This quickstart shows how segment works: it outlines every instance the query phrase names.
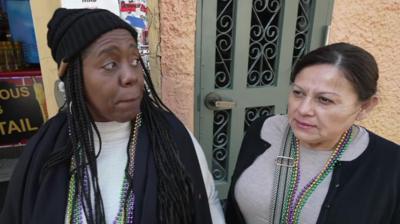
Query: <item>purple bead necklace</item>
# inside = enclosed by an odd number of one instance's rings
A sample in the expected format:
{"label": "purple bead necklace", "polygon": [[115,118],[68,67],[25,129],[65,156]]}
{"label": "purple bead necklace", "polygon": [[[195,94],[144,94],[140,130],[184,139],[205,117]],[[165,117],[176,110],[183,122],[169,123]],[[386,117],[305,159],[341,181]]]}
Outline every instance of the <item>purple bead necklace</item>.
{"label": "purple bead necklace", "polygon": [[294,153],[294,162],[295,164],[293,168],[289,184],[288,195],[287,199],[284,204],[283,217],[284,223],[291,224],[299,223],[299,219],[301,211],[307,201],[311,195],[316,189],[321,182],[327,177],[330,172],[332,172],[337,162],[341,157],[343,153],[347,148],[351,141],[352,127],[343,133],[340,139],[327,162],[325,163],[324,167],[319,174],[315,176],[312,180],[308,182],[300,192],[295,196],[298,189],[301,176],[300,173],[300,147],[299,140],[293,135],[291,146]]}
{"label": "purple bead necklace", "polygon": [[[83,190],[78,186],[76,182],[77,179],[75,159],[72,159],[71,164],[71,171],[76,171],[71,176],[69,183],[69,188],[67,202],[67,223],[76,224],[83,224],[83,207],[82,203],[86,203],[82,200],[81,191],[89,192],[90,187],[89,184],[89,175],[87,171],[85,172],[83,180]],[[129,184],[128,178],[126,174],[123,179],[123,182],[120,194],[120,203],[119,207],[118,212],[112,224],[134,224],[135,199],[135,195],[132,188]],[[133,132],[128,145],[129,155],[128,163],[127,167],[129,176],[133,177],[135,170],[135,157],[138,134],[139,129],[142,123],[141,112],[136,117],[135,121],[136,122],[132,123],[133,127]]]}

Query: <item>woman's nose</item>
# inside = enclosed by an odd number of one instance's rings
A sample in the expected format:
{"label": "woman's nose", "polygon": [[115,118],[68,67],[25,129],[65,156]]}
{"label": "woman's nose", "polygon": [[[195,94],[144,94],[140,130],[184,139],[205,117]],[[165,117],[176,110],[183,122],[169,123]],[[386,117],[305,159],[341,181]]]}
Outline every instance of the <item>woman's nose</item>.
{"label": "woman's nose", "polygon": [[126,86],[132,85],[133,84],[137,82],[139,74],[137,69],[132,68],[132,66],[130,65],[124,65],[121,70],[121,76],[120,81],[121,79],[121,85]]}
{"label": "woman's nose", "polygon": [[312,115],[314,111],[314,107],[312,99],[306,98],[304,98],[300,103],[298,106],[298,110],[300,114],[305,115]]}

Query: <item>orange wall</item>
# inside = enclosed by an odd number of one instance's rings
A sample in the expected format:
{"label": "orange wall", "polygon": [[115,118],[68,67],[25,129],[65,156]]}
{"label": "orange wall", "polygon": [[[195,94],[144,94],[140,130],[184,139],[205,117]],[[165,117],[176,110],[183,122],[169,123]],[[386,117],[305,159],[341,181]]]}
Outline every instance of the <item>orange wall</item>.
{"label": "orange wall", "polygon": [[195,56],[196,4],[195,0],[164,0],[159,2],[160,11],[161,55],[161,85],[162,99],[167,105],[185,124],[189,129],[193,130],[194,110],[194,64]]}
{"label": "orange wall", "polygon": [[400,143],[400,55],[400,1],[396,0],[335,0],[330,39],[330,43],[343,41],[355,44],[364,48],[373,54],[377,60],[380,71],[379,86],[379,94],[381,102],[374,110],[372,114],[364,121],[360,124],[371,130],[397,143]]}

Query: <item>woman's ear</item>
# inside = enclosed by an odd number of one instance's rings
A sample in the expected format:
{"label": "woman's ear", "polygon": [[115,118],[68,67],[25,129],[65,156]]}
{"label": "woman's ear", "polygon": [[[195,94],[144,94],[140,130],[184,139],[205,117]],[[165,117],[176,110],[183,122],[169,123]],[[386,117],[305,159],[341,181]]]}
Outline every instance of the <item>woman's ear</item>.
{"label": "woman's ear", "polygon": [[377,95],[373,95],[371,98],[363,102],[362,102],[361,106],[360,111],[357,116],[357,120],[360,121],[366,118],[368,115],[379,102],[379,98]]}

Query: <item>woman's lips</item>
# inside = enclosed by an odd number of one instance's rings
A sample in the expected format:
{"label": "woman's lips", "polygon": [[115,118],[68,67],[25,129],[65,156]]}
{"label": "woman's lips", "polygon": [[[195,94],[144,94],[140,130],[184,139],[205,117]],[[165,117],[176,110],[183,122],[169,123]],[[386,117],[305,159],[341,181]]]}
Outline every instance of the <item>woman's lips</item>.
{"label": "woman's lips", "polygon": [[127,103],[134,102],[138,100],[139,100],[140,97],[132,97],[132,96],[131,94],[130,98],[122,98],[116,101],[117,105],[119,103]]}
{"label": "woman's lips", "polygon": [[295,123],[298,128],[305,129],[310,129],[316,127],[316,126],[309,123],[300,121],[295,119]]}
{"label": "woman's lips", "polygon": [[137,99],[126,99],[118,101],[118,103],[126,103],[133,102]]}
{"label": "woman's lips", "polygon": [[126,106],[130,106],[135,105],[138,99],[139,98],[132,98],[130,99],[125,99],[117,101],[116,105]]}

